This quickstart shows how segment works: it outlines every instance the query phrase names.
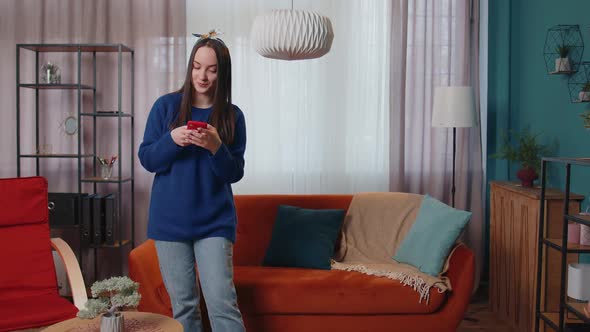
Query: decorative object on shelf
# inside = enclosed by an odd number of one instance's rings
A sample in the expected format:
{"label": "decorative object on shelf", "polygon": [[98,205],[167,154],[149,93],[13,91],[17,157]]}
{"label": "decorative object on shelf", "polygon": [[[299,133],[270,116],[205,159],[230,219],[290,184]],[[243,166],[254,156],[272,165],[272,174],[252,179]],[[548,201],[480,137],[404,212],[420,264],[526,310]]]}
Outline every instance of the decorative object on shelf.
{"label": "decorative object on shelf", "polygon": [[580,244],[583,245],[590,245],[590,226],[585,225],[581,225],[580,230]]}
{"label": "decorative object on shelf", "polygon": [[569,223],[568,225],[568,229],[567,238],[569,243],[573,243],[576,244],[580,243],[580,233],[581,231],[580,227],[581,225],[577,223]]}
{"label": "decorative object on shelf", "polygon": [[139,283],[133,281],[127,277],[113,277],[102,281],[97,281],[92,285],[91,290],[93,298],[88,300],[85,305],[85,309],[78,311],[77,317],[84,319],[92,319],[102,314],[100,332],[124,332],[124,319],[120,310],[138,307],[141,296],[138,291]]}
{"label": "decorative object on shelf", "polygon": [[473,89],[467,86],[447,86],[445,87],[436,87],[434,96],[432,120],[431,122],[433,127],[453,128],[453,155],[452,178],[452,189],[451,187],[452,199],[451,206],[455,207],[455,167],[456,145],[456,128],[459,127],[465,128],[477,126],[478,118],[476,113],[475,100]]}
{"label": "decorative object on shelf", "polygon": [[569,264],[568,268],[568,272],[567,293],[568,297],[578,300],[586,301],[590,300],[590,287],[587,286],[590,284],[590,264],[579,264]]}
{"label": "decorative object on shelf", "polygon": [[503,133],[503,142],[497,153],[492,155],[491,158],[502,159],[521,163],[521,168],[517,173],[517,177],[521,182],[524,187],[533,187],[534,181],[538,179],[538,174],[540,170],[541,162],[541,157],[549,155],[554,148],[550,145],[539,144],[537,140],[540,134],[533,134],[529,128],[524,128],[521,133],[512,131],[512,136],[518,143],[517,147],[513,146],[508,135]]}
{"label": "decorative object on shelf", "polygon": [[36,151],[38,155],[48,155],[52,154],[52,145],[50,144],[40,144],[39,146],[38,144]]}
{"label": "decorative object on shelf", "polygon": [[41,66],[41,83],[50,84],[60,84],[61,82],[61,72],[60,68],[56,64],[49,62],[48,62]]}
{"label": "decorative object on shelf", "polygon": [[65,135],[71,136],[75,135],[78,131],[78,120],[75,114],[71,113],[70,113],[66,115],[60,123],[59,127],[62,133],[67,134]]}
{"label": "decorative object on shelf", "polygon": [[578,25],[557,25],[548,29],[544,47],[544,56],[547,72],[550,74],[571,74],[577,71],[582,57],[584,46],[581,33]]}
{"label": "decorative object on shelf", "polygon": [[586,129],[590,129],[590,111],[583,112],[585,113],[580,114],[580,116],[583,120],[584,126]]}
{"label": "decorative object on shelf", "polygon": [[583,61],[579,66],[578,71],[574,74],[568,79],[568,87],[570,95],[570,99],[572,103],[590,102],[590,61]]}
{"label": "decorative object on shelf", "polygon": [[112,174],[112,170],[114,162],[117,160],[117,155],[113,155],[111,156],[101,157],[97,157],[98,162],[99,160],[101,173],[101,178],[107,180],[111,178]]}
{"label": "decorative object on shelf", "polygon": [[291,1],[291,9],[276,10],[256,17],[252,26],[251,33],[251,37],[254,49],[261,55],[268,58],[286,60],[297,60],[318,58],[328,53],[331,47],[334,36],[331,22],[329,18],[313,12],[298,10],[293,10],[293,1]]}

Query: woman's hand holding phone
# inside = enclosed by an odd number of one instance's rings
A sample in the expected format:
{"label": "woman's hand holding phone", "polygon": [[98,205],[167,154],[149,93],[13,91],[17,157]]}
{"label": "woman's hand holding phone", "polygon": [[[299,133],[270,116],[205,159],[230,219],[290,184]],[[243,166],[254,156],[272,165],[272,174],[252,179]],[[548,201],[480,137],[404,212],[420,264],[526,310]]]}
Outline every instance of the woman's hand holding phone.
{"label": "woman's hand holding phone", "polygon": [[185,147],[191,144],[190,137],[192,130],[187,129],[187,126],[181,126],[176,128],[171,131],[171,136],[175,144],[182,147]]}
{"label": "woman's hand holding phone", "polygon": [[178,146],[185,147],[192,144],[207,149],[214,155],[221,146],[222,142],[216,128],[207,123],[196,121],[189,121],[186,126],[177,127],[170,132],[173,140]]}
{"label": "woman's hand holding phone", "polygon": [[221,145],[221,140],[216,128],[207,123],[207,128],[199,127],[195,130],[190,130],[189,138],[191,143],[195,145],[199,146],[208,150],[213,154],[215,154]]}

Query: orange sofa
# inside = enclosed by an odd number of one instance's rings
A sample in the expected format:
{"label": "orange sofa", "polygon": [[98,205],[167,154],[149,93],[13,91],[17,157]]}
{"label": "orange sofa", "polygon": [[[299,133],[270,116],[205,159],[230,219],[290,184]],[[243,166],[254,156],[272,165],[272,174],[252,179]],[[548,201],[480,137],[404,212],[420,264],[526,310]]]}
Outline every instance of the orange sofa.
{"label": "orange sofa", "polygon": [[[341,331],[362,332],[395,331],[414,332],[437,331],[445,332],[455,331],[462,319],[472,292],[474,277],[474,255],[470,249],[462,245],[453,252],[446,275],[450,280],[453,291],[440,294],[436,288],[431,288],[429,304],[419,303],[419,294],[411,288],[393,280],[353,272],[337,270],[317,270],[294,268],[262,267],[261,263],[270,240],[278,206],[282,204],[314,209],[347,209],[353,195],[235,195],[235,201],[238,218],[237,238],[234,250],[234,277],[239,303],[247,330],[254,332],[277,331],[281,332],[300,331]],[[141,301],[138,310],[172,315],[171,304],[160,274],[154,243],[148,240],[130,252],[129,259],[129,272],[132,279],[140,283]]]}

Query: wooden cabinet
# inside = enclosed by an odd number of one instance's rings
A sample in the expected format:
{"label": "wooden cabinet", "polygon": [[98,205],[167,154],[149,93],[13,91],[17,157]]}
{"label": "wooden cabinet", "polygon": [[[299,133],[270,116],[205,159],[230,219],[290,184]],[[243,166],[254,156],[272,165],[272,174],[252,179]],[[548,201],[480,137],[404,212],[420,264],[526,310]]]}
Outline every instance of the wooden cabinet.
{"label": "wooden cabinet", "polygon": [[[540,188],[526,188],[517,183],[493,181],[490,185],[490,235],[489,290],[490,308],[497,318],[506,322],[518,331],[533,331],[535,319],[537,259],[539,236]],[[547,229],[544,230],[547,238],[562,239],[564,192],[547,188],[545,195],[545,214]],[[560,268],[548,269],[543,268],[543,278],[548,278],[541,292],[542,301],[545,300],[549,311],[559,311]],[[561,261],[561,253],[555,250],[545,248],[543,265],[559,266]],[[570,194],[570,214],[579,212],[580,204],[584,197],[576,194]],[[577,262],[578,254],[568,254],[568,262]]]}

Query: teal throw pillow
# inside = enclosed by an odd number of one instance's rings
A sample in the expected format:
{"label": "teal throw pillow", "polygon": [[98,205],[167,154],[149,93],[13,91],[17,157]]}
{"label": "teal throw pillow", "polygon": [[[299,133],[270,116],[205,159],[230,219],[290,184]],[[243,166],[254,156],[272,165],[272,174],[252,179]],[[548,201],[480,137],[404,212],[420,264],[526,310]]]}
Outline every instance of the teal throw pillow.
{"label": "teal throw pillow", "polygon": [[314,210],[284,205],[279,205],[270,243],[263,261],[263,266],[296,267],[330,270],[336,241],[345,215],[345,210],[337,209]]}
{"label": "teal throw pillow", "polygon": [[414,223],[398,249],[393,259],[401,263],[406,263],[414,266],[424,273],[434,276],[438,276],[442,269],[445,261],[452,247],[471,217],[472,213],[453,208],[427,195],[426,195],[421,204],[418,214]]}

